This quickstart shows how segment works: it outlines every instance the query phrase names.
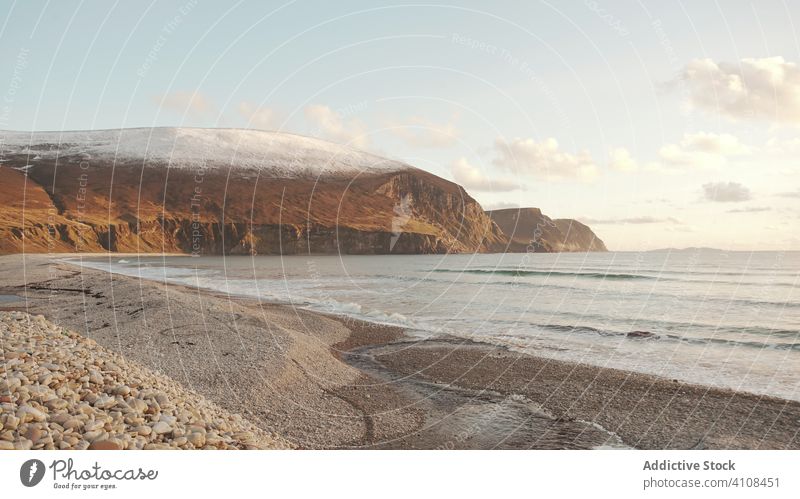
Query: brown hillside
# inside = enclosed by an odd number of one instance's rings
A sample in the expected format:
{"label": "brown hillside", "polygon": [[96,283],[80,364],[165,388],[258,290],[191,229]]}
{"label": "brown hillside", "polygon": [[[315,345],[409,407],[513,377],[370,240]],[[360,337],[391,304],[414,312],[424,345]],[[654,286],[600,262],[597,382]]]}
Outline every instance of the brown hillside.
{"label": "brown hillside", "polygon": [[88,154],[53,154],[62,145],[49,143],[4,155],[0,173],[0,249],[3,253],[56,251],[178,252],[210,254],[377,253],[456,253],[489,251],[504,245],[504,236],[476,202],[460,186],[407,165],[370,171],[368,167],[354,172],[333,171],[329,174],[285,176],[271,170],[237,166],[235,154],[228,163],[213,163],[203,168],[179,167],[180,158],[171,159],[170,167],[158,160],[126,157],[117,159]]}

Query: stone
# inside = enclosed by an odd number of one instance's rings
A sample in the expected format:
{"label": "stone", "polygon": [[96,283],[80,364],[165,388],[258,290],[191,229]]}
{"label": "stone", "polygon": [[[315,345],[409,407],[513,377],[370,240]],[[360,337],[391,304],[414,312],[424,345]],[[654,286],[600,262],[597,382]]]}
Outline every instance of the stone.
{"label": "stone", "polygon": [[31,427],[28,432],[26,436],[35,444],[45,435],[45,431],[40,428],[36,427]]}
{"label": "stone", "polygon": [[164,434],[169,433],[173,430],[172,429],[170,425],[162,421],[158,421],[160,422],[155,423],[152,427],[153,432],[157,434]]}
{"label": "stone", "polygon": [[200,432],[190,432],[186,438],[188,442],[192,444],[196,448],[201,448],[205,445],[206,441],[205,434]]}
{"label": "stone", "polygon": [[148,407],[147,403],[140,399],[132,399],[128,404],[131,409],[140,414],[144,413]]}
{"label": "stone", "polygon": [[92,442],[99,439],[105,438],[106,432],[103,430],[95,430],[86,432],[82,435],[84,440],[89,441],[87,442]]}
{"label": "stone", "polygon": [[101,409],[108,409],[114,406],[117,402],[115,398],[105,395],[100,397],[94,402],[93,407]]}
{"label": "stone", "polygon": [[136,433],[143,436],[147,436],[151,434],[153,430],[150,426],[144,425],[142,425],[135,428]]}
{"label": "stone", "polygon": [[45,404],[49,409],[54,411],[64,409],[69,405],[67,401],[62,399],[55,398],[46,402]]}
{"label": "stone", "polygon": [[64,423],[70,419],[71,419],[71,415],[66,412],[61,412],[54,415],[50,414],[49,421],[56,423],[63,427]]}
{"label": "stone", "polygon": [[145,451],[146,450],[167,450],[171,448],[170,446],[166,444],[156,443],[149,443],[144,446]]}
{"label": "stone", "polygon": [[17,416],[21,422],[26,422],[33,421],[42,422],[46,420],[46,415],[41,411],[31,406],[27,405],[22,405],[24,406],[20,406],[17,412]]}
{"label": "stone", "polygon": [[122,448],[119,442],[112,440],[95,440],[89,445],[88,450],[121,450]]}
{"label": "stone", "polygon": [[81,428],[84,424],[82,421],[76,418],[73,418],[69,419],[63,423],[63,427],[66,429],[76,429]]}
{"label": "stone", "polygon": [[31,450],[33,443],[28,439],[25,438],[18,440],[12,444],[15,450]]}
{"label": "stone", "polygon": [[95,420],[93,421],[89,421],[84,424],[84,431],[88,432],[90,431],[94,431],[103,428],[105,425],[105,421]]}
{"label": "stone", "polygon": [[103,385],[104,380],[102,376],[98,371],[92,370],[89,374],[89,382],[95,384],[99,385]]}
{"label": "stone", "polygon": [[8,414],[2,426],[6,429],[11,430],[15,430],[18,426],[21,420],[12,414]]}
{"label": "stone", "polygon": [[158,420],[166,423],[171,426],[175,425],[176,421],[177,423],[177,418],[173,416],[162,414]]}

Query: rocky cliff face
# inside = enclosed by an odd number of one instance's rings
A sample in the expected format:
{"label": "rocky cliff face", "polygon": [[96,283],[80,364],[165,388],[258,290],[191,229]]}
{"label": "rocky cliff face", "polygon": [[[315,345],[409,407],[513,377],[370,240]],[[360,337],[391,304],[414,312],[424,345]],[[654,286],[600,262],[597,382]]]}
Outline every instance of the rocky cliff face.
{"label": "rocky cliff face", "polygon": [[484,252],[503,247],[506,237],[462,187],[411,166],[305,137],[267,132],[178,129],[143,129],[56,134],[0,133],[0,252],[174,252],[204,254],[256,254],[345,253],[354,254]]}
{"label": "rocky cliff face", "polygon": [[570,219],[554,219],[553,221],[564,237],[561,251],[583,252],[584,251],[608,251],[603,241],[586,225],[576,220]]}
{"label": "rocky cliff face", "polygon": [[575,220],[567,219],[558,219],[554,220],[543,214],[539,208],[514,208],[512,209],[493,210],[486,212],[508,238],[507,251],[512,252],[566,252],[607,251],[604,242],[597,237],[589,227]]}

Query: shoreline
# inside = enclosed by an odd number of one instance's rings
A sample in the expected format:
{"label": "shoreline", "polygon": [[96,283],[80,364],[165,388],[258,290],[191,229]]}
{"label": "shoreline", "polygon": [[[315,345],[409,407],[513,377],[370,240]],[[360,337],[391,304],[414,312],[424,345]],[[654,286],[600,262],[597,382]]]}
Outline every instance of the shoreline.
{"label": "shoreline", "polygon": [[[180,383],[230,411],[302,448],[613,448],[800,448],[800,402],[673,381],[656,376],[536,357],[457,337],[412,341],[398,328],[281,305],[259,303],[256,299],[123,276],[52,261],[73,255],[25,255],[27,280],[22,278],[22,255],[0,256],[5,268],[0,273],[0,295],[27,289],[28,308]],[[23,302],[1,302],[0,310],[21,308]]]}

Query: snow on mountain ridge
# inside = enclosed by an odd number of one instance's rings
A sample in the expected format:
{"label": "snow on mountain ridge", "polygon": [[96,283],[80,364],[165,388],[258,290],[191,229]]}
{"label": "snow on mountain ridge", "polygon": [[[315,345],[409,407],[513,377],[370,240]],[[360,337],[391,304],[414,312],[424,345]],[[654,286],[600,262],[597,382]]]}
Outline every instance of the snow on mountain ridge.
{"label": "snow on mountain ridge", "polygon": [[34,164],[37,160],[80,156],[118,162],[141,161],[146,157],[149,164],[167,164],[172,168],[232,167],[267,171],[271,174],[285,176],[314,175],[331,175],[349,173],[386,172],[409,169],[410,165],[318,139],[280,132],[235,129],[170,128],[129,128],[106,130],[51,132],[20,132],[0,131],[0,159],[7,155],[27,155]]}

